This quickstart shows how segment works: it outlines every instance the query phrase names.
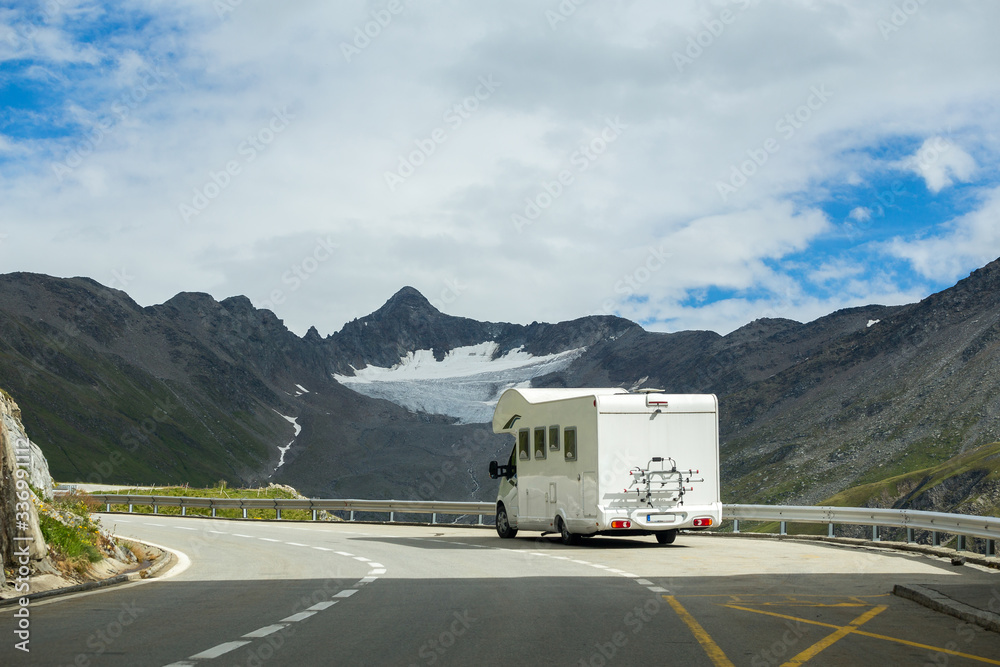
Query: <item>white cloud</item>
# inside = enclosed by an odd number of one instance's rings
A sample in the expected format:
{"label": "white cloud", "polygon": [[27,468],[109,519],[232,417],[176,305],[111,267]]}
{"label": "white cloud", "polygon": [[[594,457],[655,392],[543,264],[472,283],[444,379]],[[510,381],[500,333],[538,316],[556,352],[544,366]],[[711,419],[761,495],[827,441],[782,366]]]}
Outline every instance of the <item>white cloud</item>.
{"label": "white cloud", "polygon": [[950,141],[937,136],[926,139],[916,153],[899,163],[901,167],[915,173],[924,179],[928,189],[935,194],[952,185],[955,181],[964,182],[970,181],[977,167],[975,160],[960,147]]}
{"label": "white cloud", "polygon": [[[299,334],[314,324],[325,334],[374,309],[405,283],[457,314],[488,320],[549,321],[608,311],[679,327],[736,328],[763,307],[801,318],[832,302],[810,302],[808,279],[792,277],[783,260],[811,248],[832,230],[820,207],[830,180],[860,185],[877,162],[857,157],[880,142],[900,137],[937,137],[952,125],[956,140],[920,173],[932,190],[982,175],[997,158],[998,45],[991,27],[1000,20],[1000,8],[931,3],[886,42],[876,27],[884,8],[860,2],[789,2],[713,5],[697,2],[587,3],[553,31],[538,3],[408,5],[348,60],[342,50],[386,3],[241,3],[220,19],[209,2],[129,4],[130,11],[149,11],[140,33],[123,30],[93,43],[74,39],[70,17],[45,24],[45,38],[22,48],[49,86],[73,89],[32,121],[40,127],[84,127],[74,136],[18,136],[4,127],[12,149],[0,153],[0,217],[5,226],[3,269],[90,276],[105,282],[122,267],[135,277],[125,289],[143,304],[164,301],[180,290],[249,295],[259,306],[268,303]],[[715,187],[771,137],[781,145],[725,203]],[[671,58],[728,8],[739,14],[680,72]],[[441,129],[443,138],[394,192],[384,176]],[[573,178],[520,234],[510,219],[554,187],[563,171]],[[745,295],[703,308],[679,307],[690,291],[713,286]],[[501,85],[453,124],[445,116],[491,76]],[[304,279],[295,275],[328,236],[337,248]],[[202,211],[184,222],[178,206],[194,203],[197,191],[214,193]],[[789,136],[776,123],[805,107],[808,113]],[[625,126],[613,142],[597,140],[615,117]],[[276,108],[293,116],[279,133],[268,128]],[[856,275],[847,302],[865,298],[865,280]],[[894,294],[892,285],[866,284],[871,299]],[[833,93],[822,105],[808,106],[814,87]],[[146,67],[164,74],[143,89]],[[73,161],[60,180],[52,164]],[[976,147],[978,165],[958,144]],[[88,21],[101,9],[86,4]],[[861,206],[849,216],[863,222]]]}
{"label": "white cloud", "polygon": [[859,222],[865,222],[871,219],[872,215],[871,209],[864,207],[856,207],[850,211],[849,216],[852,220]]}
{"label": "white cloud", "polygon": [[1000,187],[982,193],[982,202],[975,210],[942,224],[935,233],[915,240],[898,237],[886,244],[885,249],[889,254],[908,261],[921,276],[937,281],[948,282],[965,276],[968,272],[1000,257]]}

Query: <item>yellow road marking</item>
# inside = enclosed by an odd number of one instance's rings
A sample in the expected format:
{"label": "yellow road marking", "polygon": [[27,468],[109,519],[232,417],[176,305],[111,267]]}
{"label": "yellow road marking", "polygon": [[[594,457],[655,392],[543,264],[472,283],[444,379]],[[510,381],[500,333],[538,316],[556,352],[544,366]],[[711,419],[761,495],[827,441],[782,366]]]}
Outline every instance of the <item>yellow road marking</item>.
{"label": "yellow road marking", "polygon": [[[896,643],[924,650],[952,655],[992,665],[1000,665],[1000,660],[996,660],[949,649],[920,643],[888,636],[857,629],[852,632],[859,635]],[[727,603],[725,607],[784,619],[838,630],[841,626],[808,619],[804,619],[778,613],[749,608]]]}
{"label": "yellow road marking", "polygon": [[850,622],[847,626],[841,627],[833,633],[799,653],[781,666],[783,667],[798,667],[814,657],[822,651],[857,629],[880,613],[886,610],[888,606],[882,605],[871,609]]}
{"label": "yellow road marking", "polygon": [[717,667],[735,667],[711,637],[690,613],[672,596],[663,596],[678,615],[682,619],[713,663]]}
{"label": "yellow road marking", "polygon": [[910,641],[877,634],[861,630],[857,630],[854,634],[890,641],[917,648],[956,656],[988,664],[996,665],[1000,665],[1000,660],[996,660],[939,647],[932,646]]}
{"label": "yellow road marking", "polygon": [[835,629],[841,628],[841,626],[808,619],[804,619],[788,615],[749,608],[732,604],[724,605],[729,608],[765,615],[767,615],[789,620]]}

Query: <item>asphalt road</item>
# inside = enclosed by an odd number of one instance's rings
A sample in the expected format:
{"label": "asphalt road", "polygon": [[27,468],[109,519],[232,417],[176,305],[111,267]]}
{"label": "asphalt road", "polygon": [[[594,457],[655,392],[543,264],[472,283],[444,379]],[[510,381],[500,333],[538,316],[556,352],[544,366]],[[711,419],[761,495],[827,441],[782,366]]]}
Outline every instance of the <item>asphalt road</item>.
{"label": "asphalt road", "polygon": [[[895,583],[972,583],[1000,590],[1000,574],[967,566],[957,568],[931,557],[813,543],[683,535],[671,547],[658,547],[652,539],[593,538],[574,548],[531,535],[505,541],[485,529],[347,524],[273,523],[141,515],[105,515],[102,522],[120,534],[167,546],[187,556],[166,577],[30,605],[30,655],[12,649],[17,638],[4,631],[3,665],[246,665],[592,665],[899,665],[1000,665],[1000,636],[889,594]],[[14,626],[13,609],[0,611],[2,628]]]}

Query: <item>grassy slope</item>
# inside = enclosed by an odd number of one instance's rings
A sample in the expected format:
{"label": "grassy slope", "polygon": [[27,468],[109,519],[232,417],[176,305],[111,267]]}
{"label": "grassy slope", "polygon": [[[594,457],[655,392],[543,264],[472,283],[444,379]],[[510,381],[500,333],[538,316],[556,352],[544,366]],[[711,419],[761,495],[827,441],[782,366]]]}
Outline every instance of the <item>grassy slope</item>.
{"label": "grassy slope", "polygon": [[[916,498],[957,477],[968,473],[981,472],[984,476],[977,485],[1000,481],[1000,442],[980,447],[951,458],[941,464],[889,477],[882,480],[849,488],[818,503],[817,506],[858,507],[891,507],[902,498]],[[961,500],[958,505],[966,505],[973,501],[978,501],[972,513],[985,516],[1000,516],[1000,497],[987,497],[981,494],[975,494]],[[788,532],[796,534],[826,534],[827,528],[825,524],[788,524]],[[779,530],[778,522],[757,523],[740,526],[745,531],[775,533]]]}
{"label": "grassy slope", "polygon": [[[849,488],[819,503],[823,505],[850,507],[873,506],[889,504],[905,496],[916,497],[955,477],[969,472],[980,471],[985,473],[984,482],[995,482],[1000,480],[1000,441],[971,450],[951,458],[941,464],[890,477],[883,480]],[[1000,515],[1000,499],[989,501],[992,515]]]}

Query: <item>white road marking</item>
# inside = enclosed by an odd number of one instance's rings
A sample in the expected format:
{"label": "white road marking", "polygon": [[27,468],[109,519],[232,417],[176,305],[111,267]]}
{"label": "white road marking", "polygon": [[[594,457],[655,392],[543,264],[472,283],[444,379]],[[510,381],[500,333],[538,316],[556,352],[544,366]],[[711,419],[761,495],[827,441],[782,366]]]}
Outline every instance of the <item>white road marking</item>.
{"label": "white road marking", "polygon": [[320,602],[308,608],[307,611],[320,611],[324,610],[337,603],[336,599],[335,600],[327,601]]}
{"label": "white road marking", "polygon": [[369,567],[376,568],[382,568],[386,567],[383,564],[374,562],[369,562]]}
{"label": "white road marking", "polygon": [[333,550],[323,547],[313,546],[312,548],[317,550],[329,552]]}
{"label": "white road marking", "polygon": [[280,620],[284,623],[289,623],[301,621],[314,615],[318,612],[315,611],[303,611]]}
{"label": "white road marking", "polygon": [[261,638],[267,636],[285,628],[287,624],[279,623],[260,628],[252,632],[242,635],[243,638]]}
{"label": "white road marking", "polygon": [[348,590],[343,590],[332,596],[334,598],[346,598],[358,592],[356,589],[346,589]]}
{"label": "white road marking", "polygon": [[640,585],[647,586],[651,586],[655,585],[651,581],[644,579],[635,579],[636,583]]}
{"label": "white road marking", "polygon": [[213,659],[250,643],[250,641],[233,641],[223,643],[194,655],[189,657],[192,660],[202,660]]}
{"label": "white road marking", "polygon": [[379,574],[383,574],[387,573],[385,568],[380,568],[378,569],[374,569],[370,571],[370,574],[378,575]]}
{"label": "white road marking", "polygon": [[368,559],[364,557],[359,556],[355,556],[354,559],[363,562],[370,562],[370,559]]}
{"label": "white road marking", "polygon": [[259,539],[263,541],[266,541],[275,543],[279,543],[281,541],[280,540],[269,538],[261,537],[257,539]]}
{"label": "white road marking", "polygon": [[338,551],[337,550],[336,554],[346,557],[352,557],[355,555],[346,552]]}
{"label": "white road marking", "polygon": [[286,546],[287,545],[303,547],[309,546],[304,544],[292,542],[285,542]]}

